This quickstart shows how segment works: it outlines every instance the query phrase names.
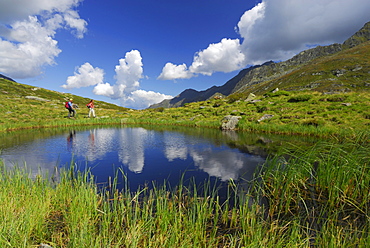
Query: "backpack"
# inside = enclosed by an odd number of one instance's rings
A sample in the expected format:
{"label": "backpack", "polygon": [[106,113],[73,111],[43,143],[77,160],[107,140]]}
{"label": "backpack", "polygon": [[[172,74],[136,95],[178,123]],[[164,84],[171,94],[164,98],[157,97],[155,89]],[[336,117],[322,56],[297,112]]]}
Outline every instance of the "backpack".
{"label": "backpack", "polygon": [[70,108],[68,100],[66,103],[65,101],[65,108],[69,109]]}

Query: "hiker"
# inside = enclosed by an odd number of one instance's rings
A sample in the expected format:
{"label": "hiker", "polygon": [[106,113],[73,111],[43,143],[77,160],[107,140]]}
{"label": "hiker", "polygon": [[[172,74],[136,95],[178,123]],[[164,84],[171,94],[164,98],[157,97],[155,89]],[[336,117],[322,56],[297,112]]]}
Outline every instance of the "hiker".
{"label": "hiker", "polygon": [[69,112],[68,114],[68,118],[75,117],[76,115],[76,111],[73,106],[73,99],[69,99],[68,103],[67,101],[65,107],[67,108]]}
{"label": "hiker", "polygon": [[87,105],[87,106],[89,109],[88,118],[90,118],[91,114],[94,118],[96,117],[94,107],[94,100],[90,100],[90,101]]}

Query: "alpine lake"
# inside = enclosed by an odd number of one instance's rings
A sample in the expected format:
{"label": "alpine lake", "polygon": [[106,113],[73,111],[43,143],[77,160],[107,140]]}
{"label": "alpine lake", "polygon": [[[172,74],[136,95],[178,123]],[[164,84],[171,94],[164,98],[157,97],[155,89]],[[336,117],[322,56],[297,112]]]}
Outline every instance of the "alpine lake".
{"label": "alpine lake", "polygon": [[116,181],[119,189],[127,188],[133,192],[143,187],[155,187],[165,185],[170,188],[176,187],[180,182],[185,185],[196,184],[198,187],[207,182],[218,188],[220,196],[226,197],[227,191],[227,185],[231,182],[243,185],[247,188],[249,183],[254,180],[259,167],[265,163],[267,157],[275,154],[293,144],[297,146],[310,146],[317,142],[316,138],[293,137],[232,131],[223,131],[215,129],[207,129],[176,127],[140,126],[103,126],[49,129],[34,129],[0,133],[0,158],[7,168],[18,167],[25,167],[32,178],[38,175],[50,177],[57,181],[60,171],[72,166],[75,170],[91,172],[97,185],[104,188],[110,187],[112,181]]}

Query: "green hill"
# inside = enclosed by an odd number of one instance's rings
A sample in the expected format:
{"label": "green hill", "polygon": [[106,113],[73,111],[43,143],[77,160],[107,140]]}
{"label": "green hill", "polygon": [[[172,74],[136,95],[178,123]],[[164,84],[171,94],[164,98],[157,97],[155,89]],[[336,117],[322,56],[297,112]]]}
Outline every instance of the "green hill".
{"label": "green hill", "polygon": [[[2,110],[2,114],[0,118],[0,131],[12,129],[34,127],[68,125],[73,124],[73,120],[66,119],[68,111],[65,109],[64,104],[69,98],[73,98],[75,103],[80,106],[77,110],[77,118],[76,122],[79,124],[97,122],[102,120],[91,120],[83,117],[87,116],[88,110],[86,106],[90,99],[75,95],[62,93],[41,88],[18,83],[10,79],[0,78],[0,106]],[[95,101],[95,106],[98,116],[106,118],[116,118],[131,110],[101,101]]]}
{"label": "green hill", "polygon": [[305,65],[279,77],[256,84],[241,87],[236,92],[248,94],[253,92],[255,94],[264,94],[277,88],[289,91],[298,91],[305,90],[316,91],[328,94],[343,92],[370,92],[370,41],[368,41],[352,48],[344,50],[334,54],[318,58],[311,61]]}
{"label": "green hill", "polygon": [[243,93],[247,95],[250,93],[259,94],[263,94],[276,88],[283,89],[288,91],[297,90],[312,90],[327,93],[356,91],[364,89],[368,89],[369,68],[368,58],[370,53],[369,49],[370,35],[370,22],[368,22],[357,32],[349,38],[342,44],[333,44],[325,46],[319,46],[301,52],[290,59],[277,63],[270,61],[263,64],[244,69],[236,76],[221,86],[214,86],[208,89],[201,91],[187,89],[172,99],[167,99],[160,103],[152,105],[151,108],[166,107],[178,107],[190,102],[203,101],[219,95],[226,96],[237,93]]}
{"label": "green hill", "polygon": [[[353,81],[359,81],[358,87],[350,86],[357,90],[349,92],[341,91],[334,94],[327,94],[311,89],[307,89],[290,77],[298,76],[303,77],[305,71],[302,67],[302,74],[294,73],[286,76],[286,81],[291,82],[290,87],[302,87],[291,91],[282,90],[265,93],[267,89],[263,89],[254,98],[246,98],[246,93],[237,93],[225,98],[213,98],[206,101],[189,103],[182,107],[174,108],[160,108],[140,110],[132,110],[96,100],[96,110],[98,118],[86,118],[88,110],[85,106],[89,99],[74,95],[61,93],[18,83],[4,79],[0,79],[0,103],[3,113],[0,119],[0,130],[4,131],[25,128],[33,128],[63,126],[107,124],[151,124],[158,125],[220,128],[224,117],[228,115],[241,117],[236,129],[243,131],[258,131],[285,134],[295,134],[325,137],[360,137],[364,134],[369,135],[370,117],[370,95],[366,85],[369,78],[365,77],[368,66],[362,63],[363,69],[358,69],[356,73],[363,71],[364,78],[353,77]],[[68,119],[64,103],[71,96],[80,107],[76,119]],[[307,69],[306,74],[311,74],[317,71],[315,66],[322,64],[328,71],[337,67],[327,62],[322,58],[312,65],[312,69]],[[335,59],[346,54],[355,54],[370,45],[368,43],[356,48],[352,52],[334,56]],[[327,75],[323,73],[321,77],[324,82]],[[348,75],[352,75],[353,70],[348,70]],[[357,61],[352,65],[358,65]],[[262,118],[267,115],[270,118]],[[277,84],[270,87],[275,88]]]}

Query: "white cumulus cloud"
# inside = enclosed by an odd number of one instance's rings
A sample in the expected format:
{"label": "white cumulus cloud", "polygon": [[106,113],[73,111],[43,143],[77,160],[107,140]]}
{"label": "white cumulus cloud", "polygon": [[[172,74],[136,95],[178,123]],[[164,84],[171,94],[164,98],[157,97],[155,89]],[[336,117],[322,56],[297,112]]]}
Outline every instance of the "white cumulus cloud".
{"label": "white cumulus cloud", "polygon": [[79,5],[83,0],[0,0],[0,22],[8,22],[27,18],[28,16],[37,15],[43,12],[64,12],[70,9]]}
{"label": "white cumulus cloud", "polygon": [[133,50],[126,53],[125,58],[120,59],[119,64],[115,67],[116,77],[115,75],[116,83],[113,85],[106,83],[99,83],[93,88],[93,93],[97,95],[102,95],[108,97],[112,99],[119,99],[121,105],[126,107],[138,109],[146,108],[155,103],[158,103],[165,99],[173,98],[171,96],[151,91],[147,91],[140,89],[140,84],[139,80],[143,77],[143,66],[141,54],[138,50]]}
{"label": "white cumulus cloud", "polygon": [[[244,39],[242,46],[243,53],[246,55],[248,64],[255,64],[271,60],[286,60],[303,50],[311,46],[320,45],[325,45],[333,43],[341,43],[352,35],[370,20],[370,1],[364,0],[355,0],[351,1],[343,0],[297,0],[293,1],[287,0],[263,0],[261,4],[257,5],[252,11],[248,11],[243,15],[238,24],[240,34]],[[256,20],[252,22],[247,19],[252,15],[257,16]]]}
{"label": "white cumulus cloud", "polygon": [[117,87],[123,92],[117,92],[119,97],[125,93],[130,93],[137,89],[140,85],[139,81],[143,76],[143,66],[141,54],[138,50],[133,50],[126,53],[125,58],[119,60],[119,65],[117,65],[115,69],[116,75],[117,85],[122,87]]}
{"label": "white cumulus cloud", "polygon": [[29,17],[27,21],[17,22],[13,23],[12,28],[5,33],[5,38],[0,36],[0,71],[9,76],[16,78],[34,77],[40,74],[44,65],[54,65],[54,59],[61,51],[57,46],[57,41],[51,38],[54,32],[42,26],[36,17]]}
{"label": "white cumulus cloud", "polygon": [[224,72],[230,72],[235,70],[240,69],[245,66],[245,57],[241,50],[239,39],[230,39],[224,38],[218,43],[211,44],[205,49],[196,53],[194,57],[193,62],[189,68],[187,68],[186,64],[176,65],[171,63],[167,63],[162,70],[162,72],[158,78],[162,80],[187,79],[196,76],[197,74],[210,75],[217,71]]}
{"label": "white cumulus cloud", "polygon": [[123,102],[121,101],[124,105],[133,108],[139,109],[143,109],[148,107],[153,104],[158,103],[166,99],[171,99],[174,97],[170,95],[166,95],[158,92],[151,91],[147,91],[139,89],[140,90],[136,90],[131,93],[129,98],[127,99],[123,99]]}
{"label": "white cumulus cloud", "polygon": [[104,75],[104,70],[97,67],[95,69],[90,63],[86,63],[81,66],[75,71],[74,76],[69,76],[67,79],[66,84],[62,85],[63,88],[68,89],[85,87],[99,85],[103,83]]}
{"label": "white cumulus cloud", "polygon": [[23,78],[34,77],[40,75],[44,66],[55,64],[55,59],[61,51],[58,47],[58,43],[54,37],[57,30],[61,28],[70,29],[73,34],[78,38],[82,38],[86,30],[87,22],[79,17],[79,13],[72,9],[78,6],[80,0],[2,0],[0,3],[0,72],[1,72],[13,78]]}
{"label": "white cumulus cloud", "polygon": [[193,77],[193,75],[188,69],[186,65],[187,64],[176,65],[172,63],[168,62],[164,67],[162,70],[162,72],[159,76],[158,79],[166,80],[181,79],[187,79]]}
{"label": "white cumulus cloud", "polygon": [[313,46],[335,43],[341,43],[361,28],[366,22],[370,21],[370,0],[309,0],[263,0],[253,8],[245,12],[238,23],[236,29],[242,39],[223,39],[218,43],[210,44],[207,48],[196,53],[192,63],[188,68],[186,64],[176,65],[168,62],[164,67],[158,79],[167,80],[172,80],[180,78],[189,78],[200,74],[211,75],[215,72],[230,72],[252,64],[259,64],[271,60],[279,61],[288,59],[301,51]]}
{"label": "white cumulus cloud", "polygon": [[114,91],[113,86],[112,86],[108,83],[100,83],[96,85],[93,90],[93,93],[96,95],[110,96],[114,94]]}
{"label": "white cumulus cloud", "polygon": [[229,39],[223,38],[221,42],[209,45],[207,49],[201,51],[196,54],[193,62],[189,69],[193,73],[197,73],[205,75],[212,75],[215,71],[226,72],[230,72],[243,67],[245,62],[245,57],[243,53],[241,53],[239,39]]}

